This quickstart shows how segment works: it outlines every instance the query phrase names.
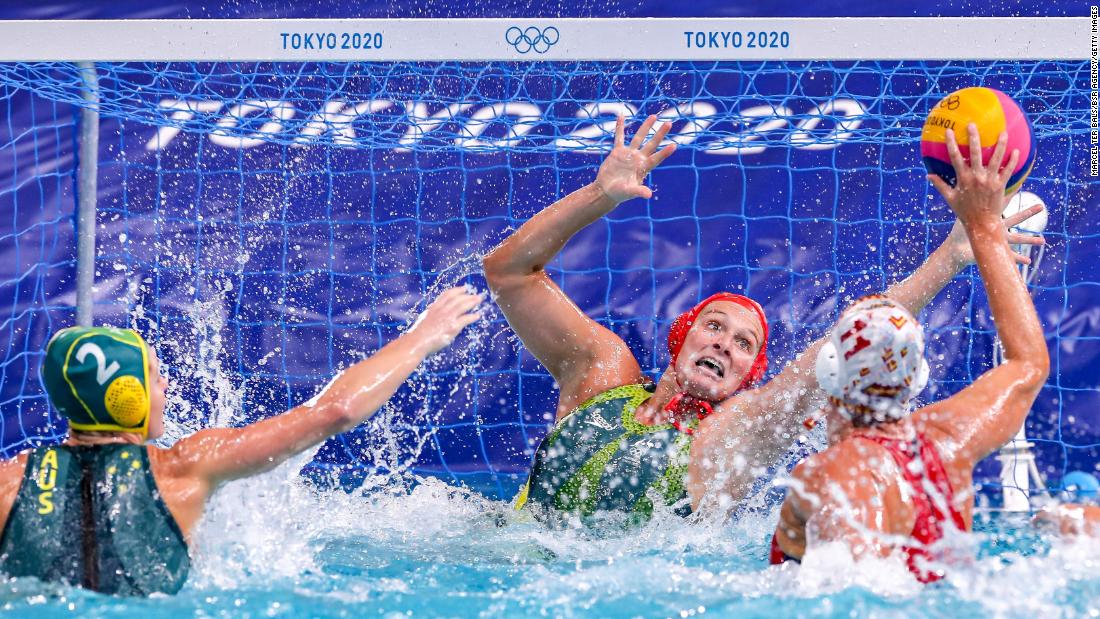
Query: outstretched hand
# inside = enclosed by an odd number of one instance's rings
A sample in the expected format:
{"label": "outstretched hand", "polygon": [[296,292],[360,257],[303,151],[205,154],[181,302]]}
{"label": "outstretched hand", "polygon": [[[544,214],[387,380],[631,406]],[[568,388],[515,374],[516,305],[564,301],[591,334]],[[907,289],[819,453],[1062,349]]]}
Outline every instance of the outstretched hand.
{"label": "outstretched hand", "polygon": [[[950,249],[952,258],[960,269],[975,263],[974,254],[965,230],[960,220],[956,220],[943,244]],[[1045,239],[1042,235],[1024,234],[1012,231],[1012,228],[1041,212],[1045,208],[1041,205],[1034,205],[1003,220],[1007,231],[1007,241],[1011,246],[1022,245],[1045,245]],[[1013,256],[1018,264],[1031,264],[1030,257],[1013,251]],[[1004,204],[1009,202],[1014,194],[1005,197]]]}
{"label": "outstretched hand", "polygon": [[928,179],[942,196],[964,225],[971,221],[986,218],[999,218],[1005,206],[1004,196],[1007,183],[1019,160],[1019,150],[1013,149],[1007,164],[1002,167],[1007,143],[1007,133],[1001,132],[988,165],[983,165],[979,133],[976,124],[970,123],[967,127],[969,147],[969,162],[965,161],[958,146],[954,132],[950,128],[946,132],[946,142],[948,153],[956,174],[956,185],[952,187],[938,175],[930,174]]}
{"label": "outstretched hand", "polygon": [[444,291],[433,301],[417,319],[409,332],[423,336],[428,348],[427,355],[432,354],[450,345],[461,330],[479,319],[482,315],[476,309],[485,298],[484,293],[475,293],[465,286],[459,286]]}
{"label": "outstretched hand", "polygon": [[616,123],[614,147],[599,169],[595,184],[607,197],[617,204],[636,197],[648,199],[653,195],[653,191],[642,183],[647,174],[675,151],[677,144],[670,144],[658,150],[659,145],[666,136],[671,127],[671,123],[665,121],[658,129],[653,137],[647,140],[646,137],[658,119],[655,115],[650,115],[645,121],[633,137],[629,145],[625,145],[624,126],[624,118],[619,116]]}

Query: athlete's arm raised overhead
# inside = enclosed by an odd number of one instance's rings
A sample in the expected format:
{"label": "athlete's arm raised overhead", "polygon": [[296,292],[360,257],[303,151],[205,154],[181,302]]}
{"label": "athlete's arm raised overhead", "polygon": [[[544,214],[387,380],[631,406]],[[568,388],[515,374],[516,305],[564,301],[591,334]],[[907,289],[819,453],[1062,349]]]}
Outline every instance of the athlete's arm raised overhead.
{"label": "athlete's arm raised overhead", "polygon": [[[755,391],[742,393],[732,399],[743,398],[754,403],[752,408],[763,414],[764,426],[782,430],[769,433],[762,438],[774,437],[779,443],[770,445],[771,449],[785,450],[790,444],[790,437],[797,433],[804,416],[790,415],[785,411],[805,412],[813,409],[822,395],[814,373],[814,365],[819,350],[828,337],[824,337],[812,343],[769,382]],[[911,314],[916,315],[965,268],[975,263],[974,253],[961,220],[957,219],[947,237],[910,276],[890,286],[883,294],[906,308]],[[1011,228],[1042,211],[1043,206],[1035,205],[999,222],[1010,245],[1042,245],[1045,241],[1042,236],[1011,232]],[[1030,258],[1022,254],[1010,253],[1015,262],[1023,264],[1030,263]],[[1010,197],[1006,197],[1001,207],[1007,204]]]}
{"label": "athlete's arm raised overhead", "polygon": [[[733,415],[712,415],[702,422],[693,449],[692,464],[689,475],[689,485],[695,506],[707,494],[719,499],[744,497],[761,472],[788,450],[809,413],[820,408],[824,394],[818,386],[814,368],[819,350],[827,340],[827,336],[812,343],[769,382],[757,389],[740,393],[723,403],[718,411],[739,411]],[[960,218],[940,246],[907,278],[893,285],[883,293],[916,315],[964,268],[974,263],[975,255]],[[1043,210],[1041,206],[1034,206],[1002,221],[999,214],[1007,202],[1006,198],[1000,204],[996,220],[1004,239],[1013,244],[1043,244],[1044,238],[1005,231]],[[1030,258],[1009,252],[1015,262],[1026,263]]]}
{"label": "athlete's arm raised overhead", "polygon": [[650,115],[627,146],[624,136],[624,121],[621,116],[616,124],[614,148],[601,165],[596,180],[549,206],[533,217],[483,259],[485,275],[497,303],[525,346],[548,370],[558,383],[561,392],[557,417],[561,417],[590,397],[610,388],[642,379],[639,364],[621,339],[591,319],[550,279],[544,268],[576,233],[607,214],[622,202],[635,197],[650,198],[653,192],[642,183],[649,172],[675,151],[675,144],[657,150],[670,125],[663,124],[651,139],[645,139],[657,119]]}
{"label": "athlete's arm raised overhead", "polygon": [[272,468],[294,455],[336,434],[352,429],[368,418],[385,403],[425,358],[449,345],[461,330],[479,318],[476,308],[484,297],[460,287],[447,290],[431,303],[409,331],[389,343],[372,356],[353,365],[333,379],[317,398],[283,414],[240,428],[207,429],[182,440],[171,449],[175,454],[176,475],[205,480],[211,488],[221,482],[252,475]]}
{"label": "athlete's arm raised overhead", "polygon": [[957,175],[957,188],[952,189],[938,177],[929,178],[950,204],[969,240],[1009,360],[952,398],[909,413],[911,399],[919,392],[927,372],[923,335],[914,318],[892,299],[867,299],[845,313],[830,339],[838,355],[815,372],[823,384],[829,384],[829,448],[796,467],[772,545],[772,564],[803,556],[808,548],[833,540],[845,541],[857,557],[877,548],[880,555],[901,551],[911,572],[925,584],[942,578],[944,570],[928,566],[941,554],[935,547],[948,526],[964,531],[970,530],[973,505],[972,477],[974,463],[1014,435],[1046,376],[1048,359],[1038,320],[1014,261],[1001,215],[1005,202],[1005,186],[1020,154],[1015,150],[1003,170],[1007,136],[1002,133],[987,165],[983,164],[976,127],[970,124],[971,163],[964,163],[951,131],[947,132],[948,150]]}
{"label": "athlete's arm raised overhead", "polygon": [[972,465],[1008,441],[1020,428],[1049,372],[1049,356],[1042,330],[1031,298],[1014,262],[1000,218],[1004,188],[1020,154],[1014,150],[1003,170],[999,167],[1005,153],[1006,136],[1002,133],[988,166],[982,166],[976,127],[969,125],[968,130],[971,143],[970,163],[964,162],[952,131],[947,131],[947,145],[958,179],[954,189],[937,176],[928,177],[962,222],[970,242],[986,291],[996,329],[1004,350],[1005,362],[982,375],[970,386],[950,398],[923,408],[916,413],[915,422],[937,434],[946,451],[943,455]]}

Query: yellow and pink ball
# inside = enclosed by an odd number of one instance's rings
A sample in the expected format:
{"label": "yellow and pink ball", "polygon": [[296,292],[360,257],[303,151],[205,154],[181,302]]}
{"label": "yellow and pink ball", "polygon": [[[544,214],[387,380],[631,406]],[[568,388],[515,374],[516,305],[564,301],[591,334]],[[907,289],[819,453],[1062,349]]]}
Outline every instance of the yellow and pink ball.
{"label": "yellow and pink ball", "polygon": [[941,177],[953,186],[956,180],[955,171],[950,161],[946,141],[946,129],[953,129],[964,159],[969,162],[970,152],[967,125],[972,122],[978,126],[983,164],[988,164],[999,136],[1003,132],[1009,134],[1004,162],[1006,166],[1013,149],[1019,149],[1019,159],[1007,184],[1006,192],[1010,193],[1017,190],[1031,171],[1035,158],[1035,152],[1031,127],[1020,107],[1007,95],[999,90],[983,87],[969,87],[950,93],[935,106],[925,122],[921,137],[921,156],[928,171]]}

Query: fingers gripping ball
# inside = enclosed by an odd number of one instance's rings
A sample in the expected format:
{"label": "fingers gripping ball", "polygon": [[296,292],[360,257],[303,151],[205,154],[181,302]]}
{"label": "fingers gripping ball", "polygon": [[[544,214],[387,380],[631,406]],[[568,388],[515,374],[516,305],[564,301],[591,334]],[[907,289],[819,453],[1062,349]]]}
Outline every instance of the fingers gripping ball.
{"label": "fingers gripping ball", "polygon": [[953,92],[940,101],[933,109],[924,124],[921,136],[921,156],[928,171],[939,176],[954,187],[956,176],[948,154],[946,139],[947,128],[953,131],[964,159],[969,161],[970,154],[967,127],[972,121],[978,128],[983,164],[988,164],[1000,134],[1004,131],[1008,136],[1004,160],[1006,165],[1014,148],[1019,151],[1018,162],[1007,183],[1006,193],[1016,192],[1030,172],[1034,163],[1035,155],[1031,126],[1019,106],[1007,95],[999,90],[983,87],[970,87]]}

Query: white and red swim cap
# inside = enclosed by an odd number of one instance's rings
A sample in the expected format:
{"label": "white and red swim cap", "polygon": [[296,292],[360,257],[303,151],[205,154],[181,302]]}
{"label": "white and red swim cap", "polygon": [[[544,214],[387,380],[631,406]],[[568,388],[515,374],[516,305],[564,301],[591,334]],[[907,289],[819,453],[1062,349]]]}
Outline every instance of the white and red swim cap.
{"label": "white and red swim cap", "polygon": [[862,298],[841,316],[829,340],[818,353],[816,372],[820,386],[834,399],[838,409],[848,419],[858,418],[861,425],[900,420],[909,414],[911,400],[925,388],[929,375],[929,368],[924,356],[924,339],[922,327],[904,307],[882,295]]}

